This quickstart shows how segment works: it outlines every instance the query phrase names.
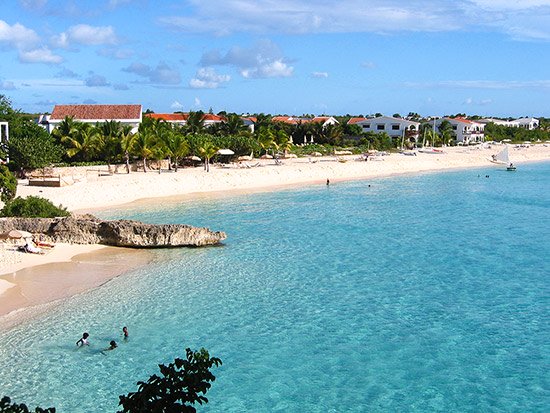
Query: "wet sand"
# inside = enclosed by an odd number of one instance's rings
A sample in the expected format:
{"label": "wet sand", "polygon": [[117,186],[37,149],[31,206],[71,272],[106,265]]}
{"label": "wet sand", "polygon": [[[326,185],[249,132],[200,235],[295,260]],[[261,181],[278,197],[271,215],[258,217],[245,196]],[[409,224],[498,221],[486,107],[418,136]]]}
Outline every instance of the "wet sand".
{"label": "wet sand", "polygon": [[0,276],[0,280],[14,285],[7,289],[0,296],[0,329],[9,328],[46,311],[59,304],[65,299],[103,285],[110,280],[131,270],[147,264],[152,258],[151,252],[147,250],[141,250],[111,247],[102,247],[92,252],[78,255],[73,257],[70,262],[62,262],[39,265],[23,269],[11,274]]}

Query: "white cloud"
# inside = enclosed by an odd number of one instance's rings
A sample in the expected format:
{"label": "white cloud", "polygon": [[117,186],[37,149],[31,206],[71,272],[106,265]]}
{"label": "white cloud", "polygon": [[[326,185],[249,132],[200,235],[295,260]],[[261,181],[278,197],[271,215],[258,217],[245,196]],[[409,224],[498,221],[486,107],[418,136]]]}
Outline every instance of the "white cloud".
{"label": "white cloud", "polygon": [[87,78],[85,80],[85,85],[89,87],[102,87],[109,86],[110,84],[106,79],[104,76],[96,74],[92,72],[91,72]]}
{"label": "white cloud", "polygon": [[20,49],[31,47],[39,42],[39,36],[33,31],[18,23],[11,25],[0,19],[0,45],[3,44]]}
{"label": "white cloud", "polygon": [[24,63],[35,63],[58,64],[64,60],[61,56],[53,54],[54,53],[45,46],[41,48],[25,51],[20,51],[19,56],[19,60]]}
{"label": "white cloud", "polygon": [[179,101],[175,101],[169,106],[175,111],[180,111],[184,108],[183,103],[182,105]]}
{"label": "white cloud", "polygon": [[[266,34],[359,33],[423,32],[474,31],[485,30],[509,34],[515,38],[550,39],[550,1],[546,0],[417,0],[408,2],[401,0],[341,0],[337,2],[324,0],[226,0],[221,8],[218,2],[208,2],[201,0],[189,0],[185,15],[171,15],[159,18],[159,23],[174,30],[190,33],[211,33],[221,36],[237,33]],[[529,22],[534,19],[540,20],[534,35],[529,31],[533,29]]]}
{"label": "white cloud", "polygon": [[474,89],[545,89],[550,88],[550,80],[520,81],[501,81],[479,80],[447,80],[449,81],[427,82],[405,82],[404,85],[408,87],[421,88],[438,88],[442,87],[451,88]]}
{"label": "white cloud", "polygon": [[361,63],[361,67],[368,69],[374,69],[376,66],[374,62],[368,61],[366,61]]}
{"label": "white cloud", "polygon": [[311,76],[315,78],[328,78],[329,76],[328,72],[312,72]]}
{"label": "white cloud", "polygon": [[14,82],[10,81],[8,81],[0,80],[0,90],[15,90],[16,88]]}
{"label": "white cloud", "polygon": [[200,88],[213,89],[218,88],[220,84],[228,82],[230,79],[230,75],[225,75],[217,74],[214,68],[210,67],[203,67],[198,70],[196,74],[195,78],[191,79],[188,85],[193,88]]}
{"label": "white cloud", "polygon": [[255,78],[288,77],[293,75],[294,68],[287,63],[280,50],[276,44],[268,40],[257,42],[253,47],[245,48],[237,46],[233,47],[224,54],[217,50],[202,54],[201,63],[208,66],[217,65],[230,65],[236,67],[244,78]]}
{"label": "white cloud", "polygon": [[114,45],[119,41],[112,26],[97,26],[97,27],[84,24],[80,24],[78,25],[72,26],[65,32],[63,32],[58,35],[53,37],[52,43],[55,47],[68,48],[71,43],[75,43],[85,45]]}
{"label": "white cloud", "polygon": [[201,107],[202,105],[201,100],[197,97],[195,97],[194,100],[194,106],[197,107]]}
{"label": "white cloud", "polygon": [[163,62],[160,62],[155,69],[142,63],[134,63],[122,70],[129,73],[133,73],[144,78],[148,79],[150,83],[170,85],[175,85],[181,83],[181,78],[180,73]]}

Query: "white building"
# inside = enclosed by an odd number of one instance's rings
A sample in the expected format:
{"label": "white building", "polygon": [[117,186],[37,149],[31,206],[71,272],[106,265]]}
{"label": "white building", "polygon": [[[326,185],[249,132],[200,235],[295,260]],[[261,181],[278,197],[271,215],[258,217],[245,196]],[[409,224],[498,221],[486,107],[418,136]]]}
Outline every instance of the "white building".
{"label": "white building", "polygon": [[484,142],[484,124],[479,122],[472,121],[464,118],[456,117],[458,118],[441,118],[436,121],[436,126],[439,127],[444,120],[448,121],[451,124],[453,133],[455,136],[456,142],[459,143],[467,144],[475,142]]}
{"label": "white building", "polygon": [[71,117],[74,121],[95,124],[113,120],[119,122],[124,125],[128,125],[132,126],[132,132],[135,133],[142,119],[142,105],[106,105],[98,104],[92,105],[84,104],[82,105],[56,105],[51,115],[44,115],[39,118],[39,124],[45,128],[50,132],[54,129],[67,117]]}
{"label": "white building", "polygon": [[399,138],[404,137],[412,142],[416,142],[418,138],[420,125],[420,122],[411,121],[404,119],[385,116],[373,118],[351,118],[348,122],[348,124],[355,124],[361,127],[363,132],[386,133],[393,138]]}
{"label": "white building", "polygon": [[538,128],[539,126],[539,120],[535,118],[530,117],[528,118],[520,118],[515,120],[514,123],[515,121],[518,125],[518,126],[529,130],[533,130]]}

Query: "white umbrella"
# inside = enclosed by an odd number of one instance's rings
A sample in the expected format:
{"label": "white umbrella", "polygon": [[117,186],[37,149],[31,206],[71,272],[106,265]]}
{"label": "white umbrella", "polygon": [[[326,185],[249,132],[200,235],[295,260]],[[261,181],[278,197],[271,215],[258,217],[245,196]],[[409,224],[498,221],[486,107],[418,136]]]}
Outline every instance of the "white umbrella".
{"label": "white umbrella", "polygon": [[191,156],[186,157],[186,159],[194,161],[196,161],[200,162],[201,160],[201,158],[195,155]]}
{"label": "white umbrella", "polygon": [[217,152],[218,154],[223,155],[234,155],[234,151],[233,151],[229,149],[219,149]]}
{"label": "white umbrella", "polygon": [[32,234],[26,231],[14,229],[8,232],[1,234],[0,237],[4,239],[10,238],[11,239],[32,238],[33,236]]}
{"label": "white umbrella", "polygon": [[318,157],[323,156],[322,153],[318,152],[314,152],[310,155]]}
{"label": "white umbrella", "polygon": [[274,156],[267,154],[265,154],[259,157],[262,159],[272,159],[273,157]]}

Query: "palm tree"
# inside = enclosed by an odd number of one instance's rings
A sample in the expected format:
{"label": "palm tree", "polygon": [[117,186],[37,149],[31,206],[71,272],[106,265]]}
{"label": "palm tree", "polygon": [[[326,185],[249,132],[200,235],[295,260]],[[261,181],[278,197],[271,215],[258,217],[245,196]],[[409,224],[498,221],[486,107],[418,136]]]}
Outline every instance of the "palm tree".
{"label": "palm tree", "polygon": [[120,150],[122,127],[120,122],[114,120],[110,120],[97,125],[96,128],[97,132],[96,147],[98,152],[107,163],[109,171],[110,172],[113,158],[119,154]]}
{"label": "palm tree", "polygon": [[226,116],[226,120],[222,122],[222,132],[226,135],[240,135],[248,129],[239,115],[233,113]]}
{"label": "palm tree", "polygon": [[189,144],[184,134],[182,129],[177,129],[170,127],[163,136],[163,142],[165,147],[166,153],[172,161],[173,158],[175,169],[177,173],[178,169],[179,160],[183,157],[189,154],[190,148]]}
{"label": "palm tree", "polygon": [[205,128],[204,119],[204,112],[200,111],[190,111],[188,115],[187,121],[186,128],[188,132],[194,134],[198,134],[204,132]]}
{"label": "palm tree", "polygon": [[260,146],[265,152],[267,154],[269,149],[273,147],[275,142],[274,139],[273,131],[270,129],[262,129],[257,138],[258,139],[258,143]]}
{"label": "palm tree", "polygon": [[132,147],[132,152],[141,158],[143,162],[143,166],[144,172],[147,172],[147,159],[151,157],[154,153],[154,148],[156,143],[156,139],[155,132],[152,126],[152,121],[145,120],[139,125],[138,132],[135,137]]}
{"label": "palm tree", "polygon": [[59,124],[51,133],[51,135],[59,139],[62,143],[64,137],[65,138],[67,137],[74,138],[78,131],[79,122],[75,122],[72,117],[66,116]]}
{"label": "palm tree", "polygon": [[132,134],[132,127],[129,125],[124,125],[122,128],[120,136],[121,136],[121,149],[124,154],[126,168],[128,175],[130,172],[130,153],[134,144],[136,136],[135,134]]}
{"label": "palm tree", "polygon": [[199,153],[201,154],[205,161],[205,166],[204,166],[206,171],[209,172],[209,168],[210,160],[212,157],[216,155],[218,148],[210,141],[205,141],[199,149]]}
{"label": "palm tree", "polygon": [[292,146],[292,144],[290,141],[289,136],[284,129],[280,129],[275,133],[274,140],[278,149],[283,151],[285,157]]}
{"label": "palm tree", "polygon": [[84,161],[88,161],[96,149],[97,129],[89,123],[73,123],[69,133],[69,125],[65,125],[59,134],[62,143],[63,143],[68,147],[66,151],[67,157],[72,158],[78,156]]}

